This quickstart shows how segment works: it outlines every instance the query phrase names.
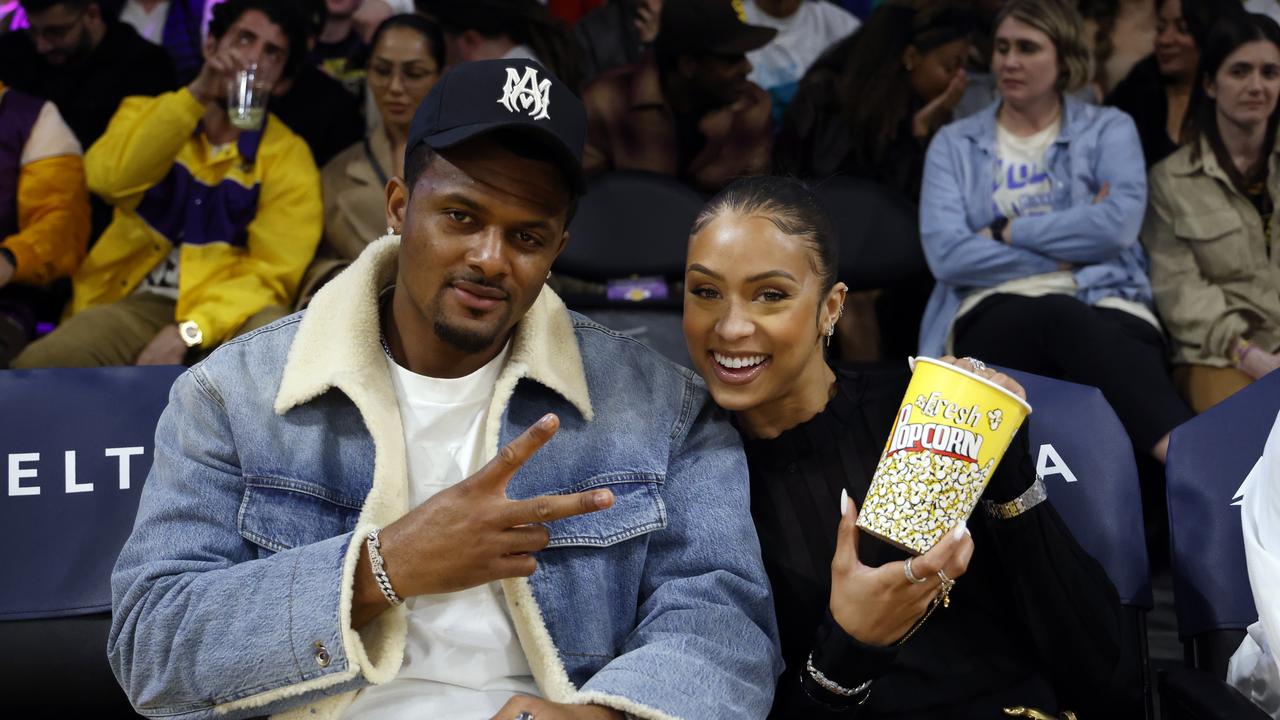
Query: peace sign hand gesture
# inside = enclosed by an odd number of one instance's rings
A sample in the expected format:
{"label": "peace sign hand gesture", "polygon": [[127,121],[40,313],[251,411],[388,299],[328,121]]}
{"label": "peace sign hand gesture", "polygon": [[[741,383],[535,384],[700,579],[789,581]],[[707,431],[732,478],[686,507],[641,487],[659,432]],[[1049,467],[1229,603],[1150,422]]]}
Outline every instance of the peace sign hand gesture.
{"label": "peace sign hand gesture", "polygon": [[[522,500],[508,500],[506,486],[527,460],[554,436],[560,424],[555,414],[548,414],[503,448],[478,472],[434,496],[380,532],[380,544],[385,566],[395,592],[403,598],[459,591],[504,578],[532,575],[536,568],[534,553],[547,547],[551,534],[542,524],[611,507],[614,494],[602,489],[567,495],[551,495]],[[375,582],[366,553],[361,554],[357,568],[353,625],[358,629],[389,606]]]}

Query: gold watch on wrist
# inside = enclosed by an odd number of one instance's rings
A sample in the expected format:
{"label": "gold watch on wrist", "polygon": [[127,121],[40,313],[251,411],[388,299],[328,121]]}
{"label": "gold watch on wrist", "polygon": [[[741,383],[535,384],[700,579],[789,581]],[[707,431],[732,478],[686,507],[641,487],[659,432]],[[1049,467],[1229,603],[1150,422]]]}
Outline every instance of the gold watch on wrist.
{"label": "gold watch on wrist", "polygon": [[202,344],[204,338],[202,331],[196,322],[192,320],[187,320],[179,323],[178,327],[181,339],[188,348],[193,348]]}

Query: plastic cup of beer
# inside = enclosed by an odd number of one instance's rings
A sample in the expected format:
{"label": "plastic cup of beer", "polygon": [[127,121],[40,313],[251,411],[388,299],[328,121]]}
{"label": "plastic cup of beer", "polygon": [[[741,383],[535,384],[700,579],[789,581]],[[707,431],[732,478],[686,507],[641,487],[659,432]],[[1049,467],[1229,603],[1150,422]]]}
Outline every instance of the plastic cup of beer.
{"label": "plastic cup of beer", "polygon": [[271,89],[268,83],[260,77],[256,63],[247,68],[236,71],[228,81],[227,98],[227,109],[229,121],[234,127],[244,130],[256,130],[261,127],[266,114],[267,101]]}
{"label": "plastic cup of beer", "polygon": [[1032,408],[1014,393],[962,368],[929,357],[912,358],[913,375],[860,511],[856,525],[866,532],[914,554],[925,554],[952,528],[969,517],[1017,431]]}

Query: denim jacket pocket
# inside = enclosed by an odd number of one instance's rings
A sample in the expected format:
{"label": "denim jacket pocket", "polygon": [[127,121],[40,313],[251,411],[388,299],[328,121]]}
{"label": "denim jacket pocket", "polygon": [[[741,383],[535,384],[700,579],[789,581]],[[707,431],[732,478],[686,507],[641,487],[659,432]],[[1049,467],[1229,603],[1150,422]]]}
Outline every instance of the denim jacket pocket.
{"label": "denim jacket pocket", "polygon": [[574,493],[603,488],[611,490],[614,495],[614,505],[607,509],[556,521],[547,525],[551,537],[548,548],[567,547],[607,547],[655,530],[666,528],[667,515],[660,491],[663,480],[662,476],[650,473],[620,472],[594,476],[569,488],[565,493]]}
{"label": "denim jacket pocket", "polygon": [[1187,242],[1203,275],[1210,280],[1227,280],[1248,274],[1251,255],[1246,229],[1240,215],[1234,210],[1179,216],[1174,221],[1174,234]]}
{"label": "denim jacket pocket", "polygon": [[274,477],[250,477],[245,479],[246,486],[237,518],[238,529],[243,538],[273,553],[318,542],[349,532],[354,529],[361,507],[360,500],[338,497],[331,489],[305,481]]}

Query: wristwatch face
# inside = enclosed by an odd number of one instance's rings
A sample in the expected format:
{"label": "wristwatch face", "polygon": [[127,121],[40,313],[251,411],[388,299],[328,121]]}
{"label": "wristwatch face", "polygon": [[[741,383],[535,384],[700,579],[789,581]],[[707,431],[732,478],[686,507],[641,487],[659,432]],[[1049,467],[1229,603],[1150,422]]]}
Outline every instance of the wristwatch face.
{"label": "wristwatch face", "polygon": [[189,347],[193,347],[199,345],[203,339],[201,330],[194,321],[185,321],[179,324],[180,334],[185,344]]}

